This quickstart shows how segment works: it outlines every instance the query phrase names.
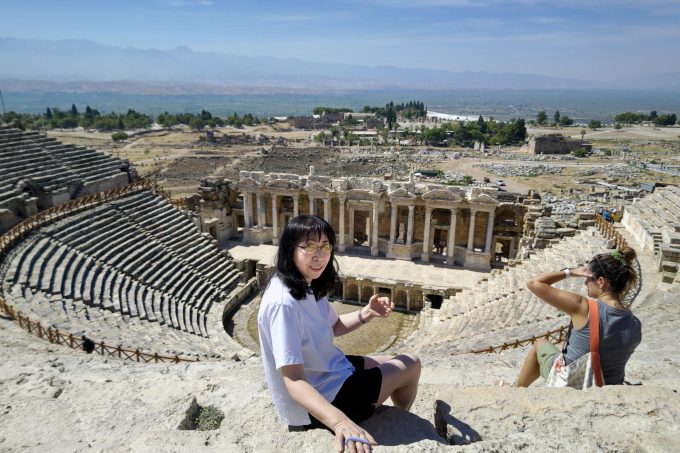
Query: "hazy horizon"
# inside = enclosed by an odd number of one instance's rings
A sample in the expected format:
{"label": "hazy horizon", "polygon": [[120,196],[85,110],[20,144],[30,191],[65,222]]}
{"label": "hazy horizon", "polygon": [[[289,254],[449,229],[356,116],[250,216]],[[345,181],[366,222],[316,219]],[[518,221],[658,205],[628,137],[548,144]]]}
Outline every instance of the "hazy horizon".
{"label": "hazy horizon", "polygon": [[[76,0],[68,3],[32,0],[8,0],[3,3],[3,36],[26,40],[86,40],[120,48],[159,51],[190,49],[198,53],[302,60],[319,65],[356,65],[368,67],[388,66],[413,70],[523,74],[588,81],[619,86],[627,83],[644,89],[647,75],[663,75],[672,80],[680,71],[680,51],[677,46],[680,36],[680,3],[672,0],[635,1],[629,0],[609,0],[598,2],[521,0],[425,0],[421,1],[391,0],[294,1],[281,3],[268,0],[256,4],[213,0],[123,0],[113,3]],[[0,78],[7,78],[0,67]]]}
{"label": "hazy horizon", "polygon": [[56,107],[67,111],[74,103],[80,112],[88,105],[104,113],[114,112],[123,113],[129,108],[148,114],[156,115],[165,111],[176,113],[188,112],[197,113],[204,109],[217,116],[227,116],[235,112],[239,114],[251,113],[262,117],[267,116],[309,115],[315,106],[346,107],[359,111],[364,105],[381,106],[391,101],[398,103],[413,100],[423,101],[430,111],[454,114],[493,117],[500,120],[515,118],[533,119],[540,110],[546,111],[551,117],[555,109],[577,121],[588,123],[591,119],[609,121],[618,113],[633,111],[647,113],[651,111],[680,113],[680,92],[637,90],[534,90],[469,89],[465,90],[362,90],[314,94],[295,93],[230,95],[198,94],[188,95],[149,95],[106,93],[50,93],[2,92],[6,109],[20,113],[44,113],[47,107]]}

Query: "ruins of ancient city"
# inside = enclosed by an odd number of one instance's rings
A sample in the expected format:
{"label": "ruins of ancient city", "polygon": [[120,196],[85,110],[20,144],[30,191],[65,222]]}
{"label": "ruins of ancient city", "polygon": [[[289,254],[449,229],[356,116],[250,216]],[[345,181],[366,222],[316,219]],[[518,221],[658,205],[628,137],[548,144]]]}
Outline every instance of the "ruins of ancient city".
{"label": "ruins of ancient city", "polygon": [[[352,311],[376,293],[391,297],[396,311],[368,333],[358,330],[337,342],[345,352],[354,354],[416,352],[424,362],[420,391],[410,414],[385,405],[365,424],[384,451],[449,451],[460,448],[478,451],[556,451],[568,437],[571,449],[593,451],[674,451],[680,447],[680,362],[677,336],[680,295],[680,129],[640,125],[589,131],[573,128],[529,127],[527,141],[521,146],[442,147],[371,133],[371,115],[353,117],[366,124],[364,138],[342,142],[329,132],[336,119],[304,117],[239,128],[227,126],[199,132],[183,126],[131,132],[125,141],[112,141],[109,134],[83,130],[30,131],[17,124],[0,124],[0,328],[3,340],[0,450],[117,451],[329,451],[333,437],[322,429],[293,434],[278,422],[262,373],[255,318],[261,294],[272,272],[276,248],[287,221],[303,213],[327,219],[336,233],[339,279],[330,298],[338,313]],[[628,385],[582,391],[546,388],[541,382],[527,389],[493,387],[494,379],[514,380],[529,346],[540,337],[558,343],[564,338],[569,317],[533,296],[525,287],[526,279],[542,272],[583,265],[594,255],[626,247],[637,250],[640,281],[627,298],[643,325],[643,340],[625,370]],[[218,407],[225,417],[218,429],[197,431],[195,420],[202,406]],[[571,278],[556,286],[584,294],[583,280]],[[446,120],[430,117],[429,127]],[[328,131],[328,143],[316,135]],[[588,154],[574,158],[576,148]]]}

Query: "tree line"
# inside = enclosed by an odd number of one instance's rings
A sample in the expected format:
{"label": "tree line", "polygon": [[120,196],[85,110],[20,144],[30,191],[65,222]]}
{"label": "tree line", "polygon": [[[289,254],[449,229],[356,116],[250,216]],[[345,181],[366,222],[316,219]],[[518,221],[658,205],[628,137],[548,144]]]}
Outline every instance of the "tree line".
{"label": "tree line", "polygon": [[652,111],[647,115],[643,113],[631,112],[625,112],[616,115],[614,119],[616,123],[631,125],[632,124],[639,124],[645,122],[651,122],[656,126],[671,126],[675,124],[678,119],[675,113],[658,114],[657,111]]}
{"label": "tree line", "polygon": [[[74,103],[70,110],[62,110],[56,107],[48,107],[43,114],[20,114],[12,111],[2,114],[2,123],[17,123],[21,128],[33,130],[62,129],[74,129],[78,127],[85,129],[94,129],[103,132],[150,128],[154,122],[153,116],[137,112],[133,109],[128,109],[127,113],[114,113],[102,114],[97,110],[87,105],[83,112],[79,112]],[[206,127],[214,128],[228,125],[238,127],[255,125],[263,123],[261,119],[249,113],[239,116],[236,112],[224,119],[214,115],[203,109],[199,114],[189,113],[183,113],[171,114],[166,111],[156,117],[155,121],[163,127],[169,127],[184,125],[196,130],[201,130]]]}
{"label": "tree line", "polygon": [[[377,117],[385,120],[388,130],[392,130],[397,124],[397,118],[400,117],[411,119],[425,118],[427,114],[427,108],[423,101],[413,100],[396,104],[392,100],[384,106],[386,107],[364,105],[360,113],[373,113]],[[354,113],[353,109],[347,108],[339,108],[323,106],[318,106],[313,109],[313,113],[317,115],[333,113]]]}
{"label": "tree line", "polygon": [[[644,122],[650,122],[657,126],[673,126],[678,120],[677,115],[673,113],[658,114],[657,111],[652,111],[648,114],[633,112],[626,112],[615,115],[614,119],[615,127],[620,129],[622,125],[627,125],[640,124]],[[539,111],[535,119],[528,122],[533,125],[548,126],[570,126],[574,124],[574,121],[566,115],[561,114],[558,109],[555,113],[551,122],[545,111]],[[598,120],[591,120],[588,125],[589,128],[596,129],[603,127],[602,121]]]}
{"label": "tree line", "polygon": [[[472,147],[476,141],[490,145],[510,145],[523,143],[527,135],[525,119],[512,119],[508,122],[494,121],[492,117],[487,121],[481,115],[477,121],[465,122],[453,122],[445,123],[438,127],[429,128],[423,127],[421,131],[423,141],[428,144],[438,146],[455,144],[464,147]],[[406,137],[413,134],[407,131],[401,134]]]}

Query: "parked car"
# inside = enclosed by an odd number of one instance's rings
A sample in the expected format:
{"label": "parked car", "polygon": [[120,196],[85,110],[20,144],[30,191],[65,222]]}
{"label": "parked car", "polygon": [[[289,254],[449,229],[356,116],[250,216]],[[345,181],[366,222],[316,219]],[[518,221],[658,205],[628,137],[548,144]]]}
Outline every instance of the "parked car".
{"label": "parked car", "polygon": [[497,185],[500,186],[504,186],[506,185],[503,179],[498,179],[496,182]]}

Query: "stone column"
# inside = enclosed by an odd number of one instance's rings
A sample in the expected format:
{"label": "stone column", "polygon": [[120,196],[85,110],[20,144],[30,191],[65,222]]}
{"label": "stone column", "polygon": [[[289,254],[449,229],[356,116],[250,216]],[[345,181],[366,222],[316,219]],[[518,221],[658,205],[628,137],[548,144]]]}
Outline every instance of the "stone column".
{"label": "stone column", "polygon": [[390,244],[394,244],[395,242],[396,235],[397,221],[397,209],[398,209],[396,205],[392,204],[391,209],[391,214],[390,235]]}
{"label": "stone column", "polygon": [[264,204],[263,193],[257,193],[256,197],[257,207],[257,215],[258,227],[262,228],[266,226],[266,216],[264,208]]}
{"label": "stone column", "polygon": [[353,248],[354,240],[354,215],[355,211],[353,207],[349,207],[349,236],[350,242],[349,246]]}
{"label": "stone column", "polygon": [[494,211],[490,212],[489,213],[487,226],[487,230],[485,246],[485,252],[487,253],[491,253],[491,246],[493,231],[494,215]]}
{"label": "stone column", "polygon": [[294,208],[293,216],[295,217],[299,216],[299,196],[297,195],[293,196],[292,195],[294,206],[293,210]]}
{"label": "stone column", "polygon": [[252,216],[251,201],[252,193],[243,191],[243,198],[244,220],[245,228],[252,228]]}
{"label": "stone column", "polygon": [[373,201],[372,213],[371,232],[371,256],[378,256],[379,253],[378,246],[379,221],[378,216],[379,216],[378,201]]}
{"label": "stone column", "polygon": [[312,215],[316,215],[316,197],[311,194],[309,196],[309,214]]}
{"label": "stone column", "polygon": [[475,222],[475,220],[477,211],[475,210],[471,210],[471,214],[469,230],[468,239],[467,250],[472,252],[473,248]]}
{"label": "stone column", "polygon": [[409,208],[408,220],[407,239],[406,244],[411,247],[413,239],[414,217],[414,211],[415,205],[411,205],[407,208]]}
{"label": "stone column", "polygon": [[324,207],[324,220],[325,220],[329,223],[331,222],[330,213],[330,200],[328,197],[323,199]]}
{"label": "stone column", "polygon": [[339,232],[340,236],[339,247],[339,252],[345,252],[345,198],[344,196],[339,198]]}
{"label": "stone column", "polygon": [[452,208],[451,211],[450,224],[447,245],[447,260],[448,264],[452,265],[454,264],[455,248],[456,226],[457,218],[457,208]]}
{"label": "stone column", "polygon": [[278,210],[277,203],[278,195],[271,193],[272,201],[272,245],[278,245],[278,234],[279,236],[278,227]]}
{"label": "stone column", "polygon": [[429,262],[429,256],[431,251],[430,236],[430,228],[432,208],[430,207],[426,207],[426,213],[424,227],[424,235],[423,244],[422,257],[421,258],[422,262]]}

